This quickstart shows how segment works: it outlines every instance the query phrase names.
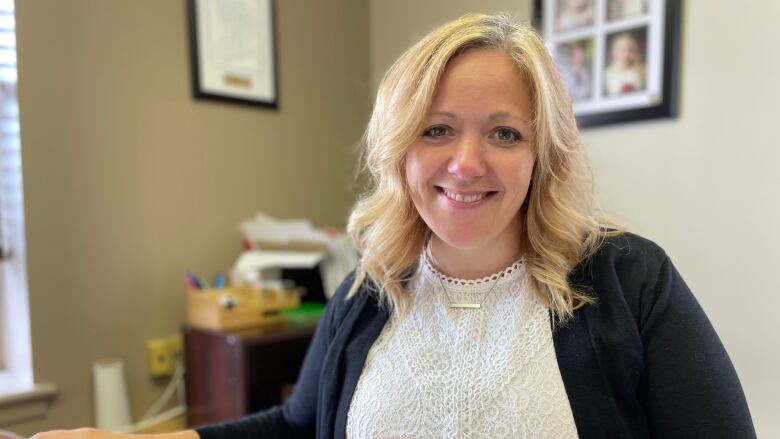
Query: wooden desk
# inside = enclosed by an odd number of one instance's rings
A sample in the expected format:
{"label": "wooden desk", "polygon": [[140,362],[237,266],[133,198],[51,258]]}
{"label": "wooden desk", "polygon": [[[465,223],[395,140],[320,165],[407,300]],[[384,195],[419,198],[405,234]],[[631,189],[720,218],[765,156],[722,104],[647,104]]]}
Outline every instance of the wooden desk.
{"label": "wooden desk", "polygon": [[316,322],[302,323],[290,323],[273,326],[225,333],[188,327],[183,327],[185,346],[185,380],[188,411],[187,418],[189,427],[231,420],[282,402],[284,387],[296,382],[302,362],[316,326]]}

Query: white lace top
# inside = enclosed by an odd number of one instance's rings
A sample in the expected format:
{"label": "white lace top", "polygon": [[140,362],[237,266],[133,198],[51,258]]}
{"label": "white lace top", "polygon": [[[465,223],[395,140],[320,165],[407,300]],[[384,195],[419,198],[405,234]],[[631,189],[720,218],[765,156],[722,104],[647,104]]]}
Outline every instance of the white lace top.
{"label": "white lace top", "polygon": [[[403,317],[393,314],[370,350],[349,409],[346,432],[349,438],[575,438],[577,431],[555,356],[548,311],[535,297],[526,276],[525,267],[521,260],[501,272],[480,280],[459,280],[444,276],[436,271],[425,256],[421,256],[420,269],[411,284],[413,304],[409,313]],[[452,302],[481,303],[481,309],[455,309],[449,307],[449,300],[442,288],[444,282]]]}

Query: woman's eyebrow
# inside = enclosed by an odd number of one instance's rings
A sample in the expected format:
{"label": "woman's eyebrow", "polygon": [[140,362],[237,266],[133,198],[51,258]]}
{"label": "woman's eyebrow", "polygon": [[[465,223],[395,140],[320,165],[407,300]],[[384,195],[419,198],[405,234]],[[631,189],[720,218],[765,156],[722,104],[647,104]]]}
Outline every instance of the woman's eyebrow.
{"label": "woman's eyebrow", "polygon": [[488,118],[488,120],[501,119],[505,118],[509,118],[517,120],[527,124],[530,122],[522,117],[516,116],[508,112],[503,111],[501,112],[492,113]]}
{"label": "woman's eyebrow", "polygon": [[[512,118],[527,124],[530,122],[522,117],[517,116],[505,111],[500,112],[493,113],[488,116],[488,120],[500,119],[505,118]],[[457,119],[457,117],[454,113],[443,111],[435,111],[430,113],[430,116],[441,116],[446,117],[452,119]]]}
{"label": "woman's eyebrow", "polygon": [[449,112],[435,111],[437,112],[433,112],[429,115],[434,116],[442,116],[447,117],[451,119],[457,119],[457,118],[454,113]]}

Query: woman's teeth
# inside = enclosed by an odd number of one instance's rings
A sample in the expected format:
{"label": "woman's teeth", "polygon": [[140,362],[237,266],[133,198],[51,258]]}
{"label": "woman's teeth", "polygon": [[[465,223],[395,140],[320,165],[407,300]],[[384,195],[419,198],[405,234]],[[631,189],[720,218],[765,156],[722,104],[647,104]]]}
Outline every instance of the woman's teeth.
{"label": "woman's teeth", "polygon": [[477,194],[465,195],[455,192],[449,190],[443,187],[443,192],[447,198],[458,202],[469,203],[474,203],[484,198],[488,194],[485,192]]}

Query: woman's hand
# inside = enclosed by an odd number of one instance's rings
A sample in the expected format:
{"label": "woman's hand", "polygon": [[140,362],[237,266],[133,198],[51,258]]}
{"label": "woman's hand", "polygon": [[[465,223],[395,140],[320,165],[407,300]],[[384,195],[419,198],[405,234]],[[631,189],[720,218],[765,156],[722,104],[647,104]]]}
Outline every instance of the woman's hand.
{"label": "woman's hand", "polygon": [[[138,437],[138,435],[113,433],[108,431],[91,428],[82,428],[73,430],[55,430],[46,432],[42,432],[35,435],[29,439],[125,439]],[[146,439],[199,439],[199,435],[193,430],[181,431],[182,432],[160,434],[144,435]]]}

